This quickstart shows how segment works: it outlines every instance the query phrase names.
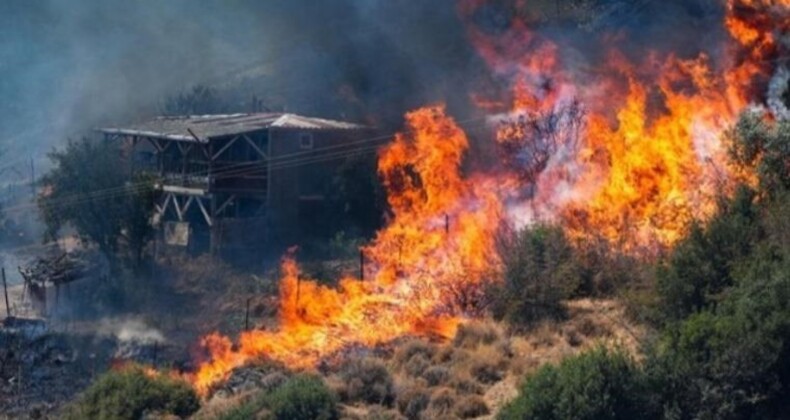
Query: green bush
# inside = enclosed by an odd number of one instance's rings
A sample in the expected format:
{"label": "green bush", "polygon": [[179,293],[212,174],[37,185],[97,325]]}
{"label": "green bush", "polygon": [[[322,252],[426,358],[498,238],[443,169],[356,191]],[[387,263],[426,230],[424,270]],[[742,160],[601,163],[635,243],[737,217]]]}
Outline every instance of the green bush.
{"label": "green bush", "polygon": [[699,418],[776,418],[787,412],[790,406],[785,396],[790,383],[790,253],[788,249],[781,250],[770,248],[757,253],[739,269],[735,285],[718,306],[695,314],[681,322],[666,329],[656,355],[650,359],[650,374],[670,416],[676,413],[687,413]]}
{"label": "green bush", "polygon": [[123,419],[137,420],[147,412],[167,413],[181,417],[189,416],[199,408],[199,400],[193,389],[185,382],[162,375],[154,377],[146,373],[141,367],[130,367],[119,371],[112,371],[103,375],[95,382],[70,406],[66,410],[64,417],[68,419],[110,419],[114,420]]}
{"label": "green bush", "polygon": [[308,375],[298,375],[293,377],[281,386],[263,397],[262,403],[272,414],[274,419],[285,420],[329,420],[338,418],[338,412],[336,404],[336,397],[320,378]]}
{"label": "green bush", "polygon": [[495,317],[504,319],[517,327],[530,327],[537,321],[546,318],[559,318],[565,314],[561,301],[574,293],[581,283],[581,271],[573,256],[573,250],[561,228],[549,226],[537,226],[520,231],[503,246],[501,252],[504,264],[504,285],[493,289],[493,309]]}
{"label": "green bush", "polygon": [[582,354],[566,359],[558,366],[547,365],[541,368],[524,383],[517,399],[508,404],[499,414],[499,419],[622,419],[645,418],[650,412],[643,375],[630,358],[620,351],[613,352],[600,347]]}
{"label": "green bush", "polygon": [[683,319],[689,315],[709,307],[721,300],[722,293],[733,285],[733,269],[739,261],[748,256],[754,244],[763,234],[756,217],[755,193],[747,188],[742,187],[731,201],[723,200],[720,204],[720,213],[704,226],[697,224],[692,226],[687,237],[677,244],[666,262],[660,266],[657,275],[657,289],[660,299],[660,308],[666,321],[677,321]]}

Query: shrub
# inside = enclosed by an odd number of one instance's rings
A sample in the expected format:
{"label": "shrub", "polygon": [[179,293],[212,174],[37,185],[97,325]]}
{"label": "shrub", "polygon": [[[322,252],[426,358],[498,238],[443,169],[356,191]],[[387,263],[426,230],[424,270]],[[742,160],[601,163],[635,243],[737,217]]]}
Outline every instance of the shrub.
{"label": "shrub", "polygon": [[435,347],[430,344],[423,341],[414,339],[406,342],[399,346],[395,352],[393,360],[397,366],[401,367],[411,360],[415,356],[420,355],[429,360],[433,357],[436,351]]}
{"label": "shrub", "polygon": [[162,375],[152,375],[136,365],[119,371],[111,371],[103,375],[78,397],[75,403],[66,409],[65,418],[72,419],[139,419],[147,412],[156,412],[185,417],[195,412],[199,407],[199,399],[191,387],[185,382]]}
{"label": "shrub", "polygon": [[767,247],[752,256],[737,272],[735,285],[717,306],[695,314],[679,323],[666,328],[656,356],[652,358],[649,372],[666,406],[674,412],[689,413],[698,418],[779,418],[790,409],[790,404],[786,397],[790,382],[790,341],[787,337],[790,330],[790,257],[790,248]]}
{"label": "shrub", "polygon": [[474,322],[470,322],[459,326],[453,341],[453,345],[455,346],[469,349],[474,348],[482,344],[491,344],[495,342],[500,338],[500,334],[496,327],[492,323]]}
{"label": "shrub", "polygon": [[470,374],[479,382],[485,384],[492,384],[501,380],[504,376],[508,363],[507,359],[503,358],[499,348],[492,346],[484,346],[479,348],[474,352],[469,360],[465,363],[469,368]]}
{"label": "shrub", "polygon": [[453,375],[448,385],[456,390],[460,394],[483,394],[484,388],[470,376],[470,374],[464,372]]}
{"label": "shrub", "polygon": [[755,222],[756,210],[754,203],[754,192],[742,187],[733,200],[720,202],[720,213],[705,226],[697,224],[692,226],[687,236],[672,251],[667,262],[660,266],[657,275],[657,290],[660,297],[660,307],[665,320],[672,321],[681,320],[691,314],[705,309],[719,301],[721,293],[733,285],[733,274],[732,269],[738,262],[749,254],[755,241],[761,234],[758,223]]}
{"label": "shrub", "polygon": [[489,409],[483,398],[476,395],[465,397],[458,402],[454,410],[457,416],[464,419],[467,418],[474,418],[486,415],[490,413]]}
{"label": "shrub", "polygon": [[293,377],[281,386],[263,397],[263,405],[271,411],[273,418],[281,420],[328,420],[338,418],[338,413],[335,396],[319,377],[302,374]]}
{"label": "shrub", "polygon": [[414,383],[401,384],[398,389],[396,401],[399,412],[409,419],[419,419],[422,412],[427,408],[430,401],[430,395],[426,389],[421,385]]}
{"label": "shrub", "polygon": [[440,388],[435,390],[431,396],[428,407],[425,412],[423,417],[430,418],[441,418],[446,417],[452,413],[452,409],[456,401],[456,396],[452,389],[445,388]]}
{"label": "shrub", "polygon": [[578,419],[628,419],[647,416],[650,411],[646,402],[645,380],[630,358],[621,352],[612,352],[600,347],[577,356],[566,359],[558,366],[547,365],[540,369],[525,382],[518,397],[504,408],[499,415],[499,419],[522,419],[526,418],[557,419],[573,418]]}
{"label": "shrub", "polygon": [[424,371],[422,376],[427,382],[429,386],[437,386],[445,383],[449,380],[450,376],[449,369],[443,366],[433,366]]}
{"label": "shrub", "polygon": [[561,301],[573,294],[582,281],[580,268],[573,257],[573,251],[561,228],[548,226],[538,226],[520,231],[512,238],[504,243],[500,252],[504,263],[504,284],[491,289],[494,316],[504,319],[516,327],[531,328],[537,321],[547,318],[560,318],[565,314]]}
{"label": "shrub", "polygon": [[385,365],[380,361],[369,358],[363,358],[361,359],[354,359],[345,363],[341,371],[341,377],[345,384],[343,396],[349,401],[363,401],[367,403],[391,406],[394,399],[394,386],[393,381]]}

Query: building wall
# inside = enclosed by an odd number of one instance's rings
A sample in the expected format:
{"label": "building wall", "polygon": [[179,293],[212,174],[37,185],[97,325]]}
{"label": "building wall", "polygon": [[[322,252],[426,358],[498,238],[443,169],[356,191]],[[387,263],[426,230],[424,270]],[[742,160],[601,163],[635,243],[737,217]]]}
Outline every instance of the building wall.
{"label": "building wall", "polygon": [[[345,160],[348,149],[352,149],[360,145],[343,146],[352,140],[362,138],[366,132],[357,130],[351,131],[340,130],[334,131],[289,130],[274,129],[270,131],[270,188],[269,201],[270,218],[275,237],[287,241],[310,233],[310,220],[305,220],[305,216],[320,217],[320,210],[337,169]],[[312,147],[306,147],[310,141],[305,135],[312,139]]]}

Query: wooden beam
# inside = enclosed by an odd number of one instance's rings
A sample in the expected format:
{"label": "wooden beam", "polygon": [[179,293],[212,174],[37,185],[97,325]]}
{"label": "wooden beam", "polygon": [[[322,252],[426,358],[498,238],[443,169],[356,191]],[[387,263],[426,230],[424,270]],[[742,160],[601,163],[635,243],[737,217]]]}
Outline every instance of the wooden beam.
{"label": "wooden beam", "polygon": [[207,190],[200,188],[192,188],[179,186],[169,185],[162,185],[158,187],[164,192],[182,195],[191,196],[204,196],[208,195]]}
{"label": "wooden beam", "polygon": [[222,213],[226,208],[228,206],[236,199],[236,195],[230,195],[226,201],[220,205],[220,207],[216,210],[215,215],[218,215]]}
{"label": "wooden beam", "polygon": [[193,143],[189,143],[185,145],[183,145],[183,147],[181,142],[176,142],[178,148],[182,155],[183,156],[187,156],[189,152],[190,152],[194,144]]}
{"label": "wooden beam", "polygon": [[183,214],[181,209],[179,205],[178,198],[177,196],[173,196],[173,202],[176,212],[179,221],[183,222]]}
{"label": "wooden beam", "polygon": [[215,160],[221,155],[230,147],[241,137],[239,136],[235,136],[224,146],[211,157],[211,160]]}
{"label": "wooden beam", "polygon": [[249,145],[265,160],[269,159],[268,158],[267,154],[261,150],[255,142],[246,135],[242,136]]}
{"label": "wooden beam", "polygon": [[211,227],[213,226],[213,222],[211,217],[209,215],[201,199],[199,198],[196,200],[197,202],[200,210],[203,215],[208,226]]}
{"label": "wooden beam", "polygon": [[147,137],[144,138],[160,153],[163,151],[162,147],[158,140],[153,138]]}

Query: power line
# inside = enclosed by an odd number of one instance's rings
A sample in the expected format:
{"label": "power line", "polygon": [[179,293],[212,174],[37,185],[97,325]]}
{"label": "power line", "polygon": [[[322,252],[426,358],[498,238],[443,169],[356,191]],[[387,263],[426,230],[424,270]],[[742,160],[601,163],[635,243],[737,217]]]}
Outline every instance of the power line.
{"label": "power line", "polygon": [[[384,144],[355,147],[349,148],[348,144],[362,144],[368,142],[390,138],[396,134],[378,136],[320,149],[319,151],[303,151],[280,156],[274,159],[269,159],[251,167],[249,163],[243,164],[235,164],[244,167],[233,170],[225,170],[216,172],[216,178],[220,179],[248,175],[252,175],[271,170],[273,171],[346,158],[363,154],[374,152]],[[26,204],[4,208],[4,211],[9,212],[19,211],[34,208],[40,205],[49,208],[55,208],[60,206],[82,204],[86,202],[104,200],[135,193],[141,192],[147,187],[147,183],[131,183],[122,186],[82,193],[76,193],[46,202]],[[471,122],[485,119],[484,117],[470,119],[457,122],[458,125],[465,125]],[[330,153],[325,153],[326,150],[341,149],[345,149]],[[481,126],[481,123],[470,127]],[[310,156],[299,157],[302,155]]]}

